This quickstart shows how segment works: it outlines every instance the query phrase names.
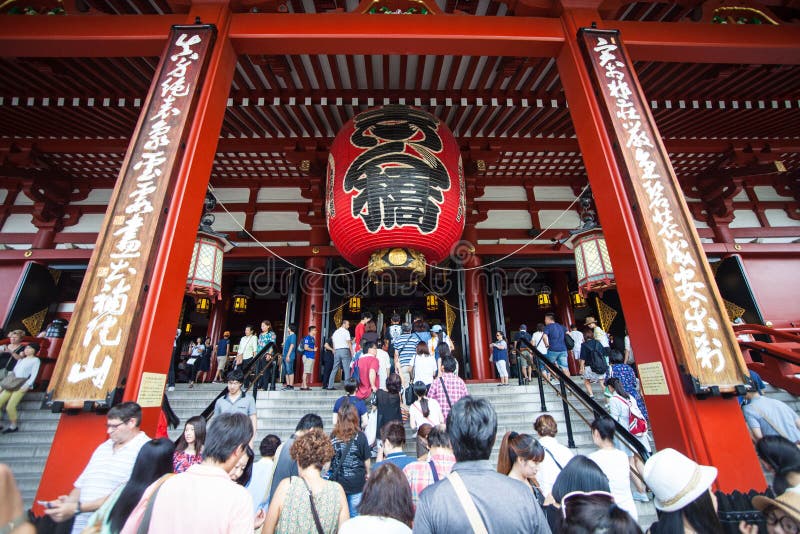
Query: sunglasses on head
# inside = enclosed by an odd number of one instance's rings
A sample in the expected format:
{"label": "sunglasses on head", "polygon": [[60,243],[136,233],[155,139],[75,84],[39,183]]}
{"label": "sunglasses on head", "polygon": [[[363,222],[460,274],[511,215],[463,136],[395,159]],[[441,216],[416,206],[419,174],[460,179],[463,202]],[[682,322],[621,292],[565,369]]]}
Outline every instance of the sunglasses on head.
{"label": "sunglasses on head", "polygon": [[611,493],[603,491],[592,491],[588,492],[580,491],[572,491],[574,492],[567,493],[561,500],[560,504],[563,518],[567,518],[567,508],[571,502],[579,501],[583,498],[588,497],[598,497],[607,498],[609,505],[614,504],[614,498]]}

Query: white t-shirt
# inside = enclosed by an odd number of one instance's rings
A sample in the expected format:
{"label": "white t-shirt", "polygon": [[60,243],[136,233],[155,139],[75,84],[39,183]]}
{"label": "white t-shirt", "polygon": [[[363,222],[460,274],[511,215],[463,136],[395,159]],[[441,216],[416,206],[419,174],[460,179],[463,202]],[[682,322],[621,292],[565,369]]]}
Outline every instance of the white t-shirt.
{"label": "white t-shirt", "polygon": [[428,402],[429,414],[427,418],[423,415],[419,400],[415,401],[409,409],[409,419],[410,425],[413,430],[417,430],[421,425],[426,423],[435,426],[444,424],[444,419],[440,404],[434,399],[428,398],[427,401]]}
{"label": "white t-shirt", "polygon": [[242,355],[242,360],[248,360],[252,358],[256,355],[257,347],[258,345],[257,336],[253,335],[245,336],[241,338],[238,349],[238,353]]}
{"label": "white t-shirt", "polygon": [[609,349],[610,346],[607,334],[604,330],[598,326],[596,326],[593,331],[593,336],[595,340],[599,341],[602,346]]}
{"label": "white t-shirt", "polygon": [[531,345],[542,354],[546,353],[548,351],[543,340],[544,333],[539,331],[535,331],[532,335]]}
{"label": "white t-shirt", "polygon": [[592,460],[600,467],[609,480],[610,489],[617,505],[631,515],[634,520],[638,521],[638,513],[633,498],[630,486],[629,463],[627,455],[623,451],[616,449],[600,449],[587,456]]}
{"label": "white t-shirt", "polygon": [[350,338],[351,340],[350,331],[340,326],[332,335],[332,341],[334,350],[341,349],[346,349],[350,348]]}
{"label": "white t-shirt", "polygon": [[250,481],[246,487],[253,500],[253,506],[254,512],[258,510],[261,504],[268,500],[267,488],[271,486],[273,472],[274,460],[270,458],[263,458],[252,465],[252,473]]}
{"label": "white t-shirt", "polygon": [[581,347],[584,341],[584,337],[583,333],[575,329],[574,331],[567,332],[574,341],[573,353],[577,359],[579,358]]}
{"label": "white t-shirt", "polygon": [[624,347],[625,351],[629,354],[628,359],[624,362],[626,363],[635,362],[634,358],[630,338],[627,334],[624,338]]}
{"label": "white t-shirt", "polygon": [[[146,433],[141,432],[115,452],[113,448],[113,442],[110,438],[96,448],[88,463],[81,474],[75,482],[74,487],[80,489],[80,503],[87,503],[108,496],[121,485],[128,482],[135,462],[141,447],[150,440]],[[77,534],[81,533],[86,526],[91,513],[81,513],[76,516],[72,533]]]}
{"label": "white t-shirt", "polygon": [[378,348],[377,351],[377,358],[379,362],[379,368],[380,388],[385,390],[385,384],[388,377],[389,371],[391,367],[391,359],[388,353],[382,349]]}
{"label": "white t-shirt", "polygon": [[342,534],[359,534],[367,532],[379,532],[382,534],[409,534],[413,531],[409,527],[393,518],[376,516],[361,515],[344,522],[337,533]]}
{"label": "white t-shirt", "polygon": [[549,436],[539,437],[539,442],[546,450],[543,461],[539,464],[536,479],[544,496],[546,496],[551,493],[553,485],[558,475],[568,462],[573,458],[574,454],[570,449],[557,441],[556,438]]}
{"label": "white t-shirt", "polygon": [[435,357],[431,355],[421,355],[417,354],[413,360],[414,368],[414,381],[421,381],[427,385],[431,384],[438,369]]}

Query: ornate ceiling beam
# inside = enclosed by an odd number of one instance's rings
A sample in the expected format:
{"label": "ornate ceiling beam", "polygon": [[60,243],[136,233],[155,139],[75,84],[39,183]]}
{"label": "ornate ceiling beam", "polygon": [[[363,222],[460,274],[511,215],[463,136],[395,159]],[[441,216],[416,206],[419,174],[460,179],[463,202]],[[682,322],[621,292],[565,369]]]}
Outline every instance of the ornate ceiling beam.
{"label": "ornate ceiling beam", "polygon": [[117,15],[109,16],[71,16],[68,21],[58,16],[0,16],[0,56],[11,57],[145,57],[160,56],[164,48],[170,25],[188,23],[186,15]]}
{"label": "ornate ceiling beam", "polygon": [[347,14],[235,14],[229,31],[237,53],[273,55],[278,54],[392,54],[504,56],[518,56],[523,49],[528,57],[555,57],[563,42],[563,29],[559,18],[441,16],[408,15],[400,16]]}
{"label": "ornate ceiling beam", "polygon": [[[690,140],[682,139],[663,139],[667,149],[672,154],[684,153],[693,154],[718,153],[726,153],[731,150],[741,151],[749,147],[758,151],[768,146],[773,154],[788,153],[800,153],[800,140],[768,139],[741,141],[705,139]],[[476,150],[497,152],[524,151],[581,152],[575,138],[545,138],[511,139],[480,137],[461,137],[457,139],[461,146]],[[326,150],[334,139],[326,137],[303,138],[300,145],[289,139],[233,139],[221,138],[217,147],[218,153],[292,151],[305,152]],[[34,144],[39,153],[56,153],[73,154],[90,153],[99,154],[116,153],[124,156],[129,144],[129,139],[65,140],[25,140]],[[0,139],[0,153],[3,145],[11,141]]]}
{"label": "ornate ceiling beam", "polygon": [[620,30],[622,38],[633,60],[644,61],[685,62],[690,58],[693,63],[770,64],[800,64],[800,55],[798,51],[800,40],[796,25],[775,26],[716,24],[670,23],[617,21],[604,21],[600,27]]}

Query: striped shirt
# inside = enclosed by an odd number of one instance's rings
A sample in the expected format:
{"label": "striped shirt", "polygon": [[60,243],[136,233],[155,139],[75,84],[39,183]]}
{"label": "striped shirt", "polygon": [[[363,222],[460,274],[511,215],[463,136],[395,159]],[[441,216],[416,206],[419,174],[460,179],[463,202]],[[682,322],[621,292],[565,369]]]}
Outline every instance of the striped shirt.
{"label": "striped shirt", "polygon": [[[417,504],[419,497],[423,490],[435,482],[431,466],[429,461],[424,462],[419,460],[409,464],[402,469],[408,479],[412,493],[412,498],[415,505]],[[432,460],[436,468],[438,479],[442,480],[450,473],[455,462],[455,458],[452,453],[446,453],[442,454],[434,454],[430,455],[430,460]]]}
{"label": "striped shirt", "polygon": [[[84,470],[75,482],[74,487],[80,489],[80,503],[87,503],[108,496],[121,485],[125,484],[130,477],[135,461],[142,446],[150,440],[146,433],[141,432],[118,450],[114,451],[114,443],[110,438],[97,447]],[[80,534],[86,526],[91,513],[80,513],[75,519],[72,534]]]}
{"label": "striped shirt", "polygon": [[405,333],[394,338],[393,344],[395,349],[399,354],[400,365],[404,367],[412,365],[412,361],[416,353],[416,347],[420,340],[418,334],[414,333]]}

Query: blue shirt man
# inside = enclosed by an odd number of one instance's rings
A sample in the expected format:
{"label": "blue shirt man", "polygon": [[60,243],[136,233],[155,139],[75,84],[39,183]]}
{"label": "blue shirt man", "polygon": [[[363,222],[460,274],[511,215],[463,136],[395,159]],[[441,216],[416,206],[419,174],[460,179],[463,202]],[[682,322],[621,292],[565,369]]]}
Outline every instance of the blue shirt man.
{"label": "blue shirt man", "polygon": [[315,355],[315,338],[311,335],[306,335],[303,340],[303,354],[305,358],[314,359]]}
{"label": "blue shirt man", "polygon": [[546,338],[547,353],[546,357],[551,363],[555,363],[566,372],[568,372],[567,350],[565,339],[568,330],[562,325],[555,321],[555,316],[552,312],[545,315],[545,321],[544,334]]}
{"label": "blue shirt man", "polygon": [[294,390],[294,382],[295,364],[297,349],[297,336],[295,332],[296,328],[295,324],[290,324],[287,329],[287,334],[283,346],[283,361],[284,373],[286,377],[286,385],[281,389],[286,390]]}

